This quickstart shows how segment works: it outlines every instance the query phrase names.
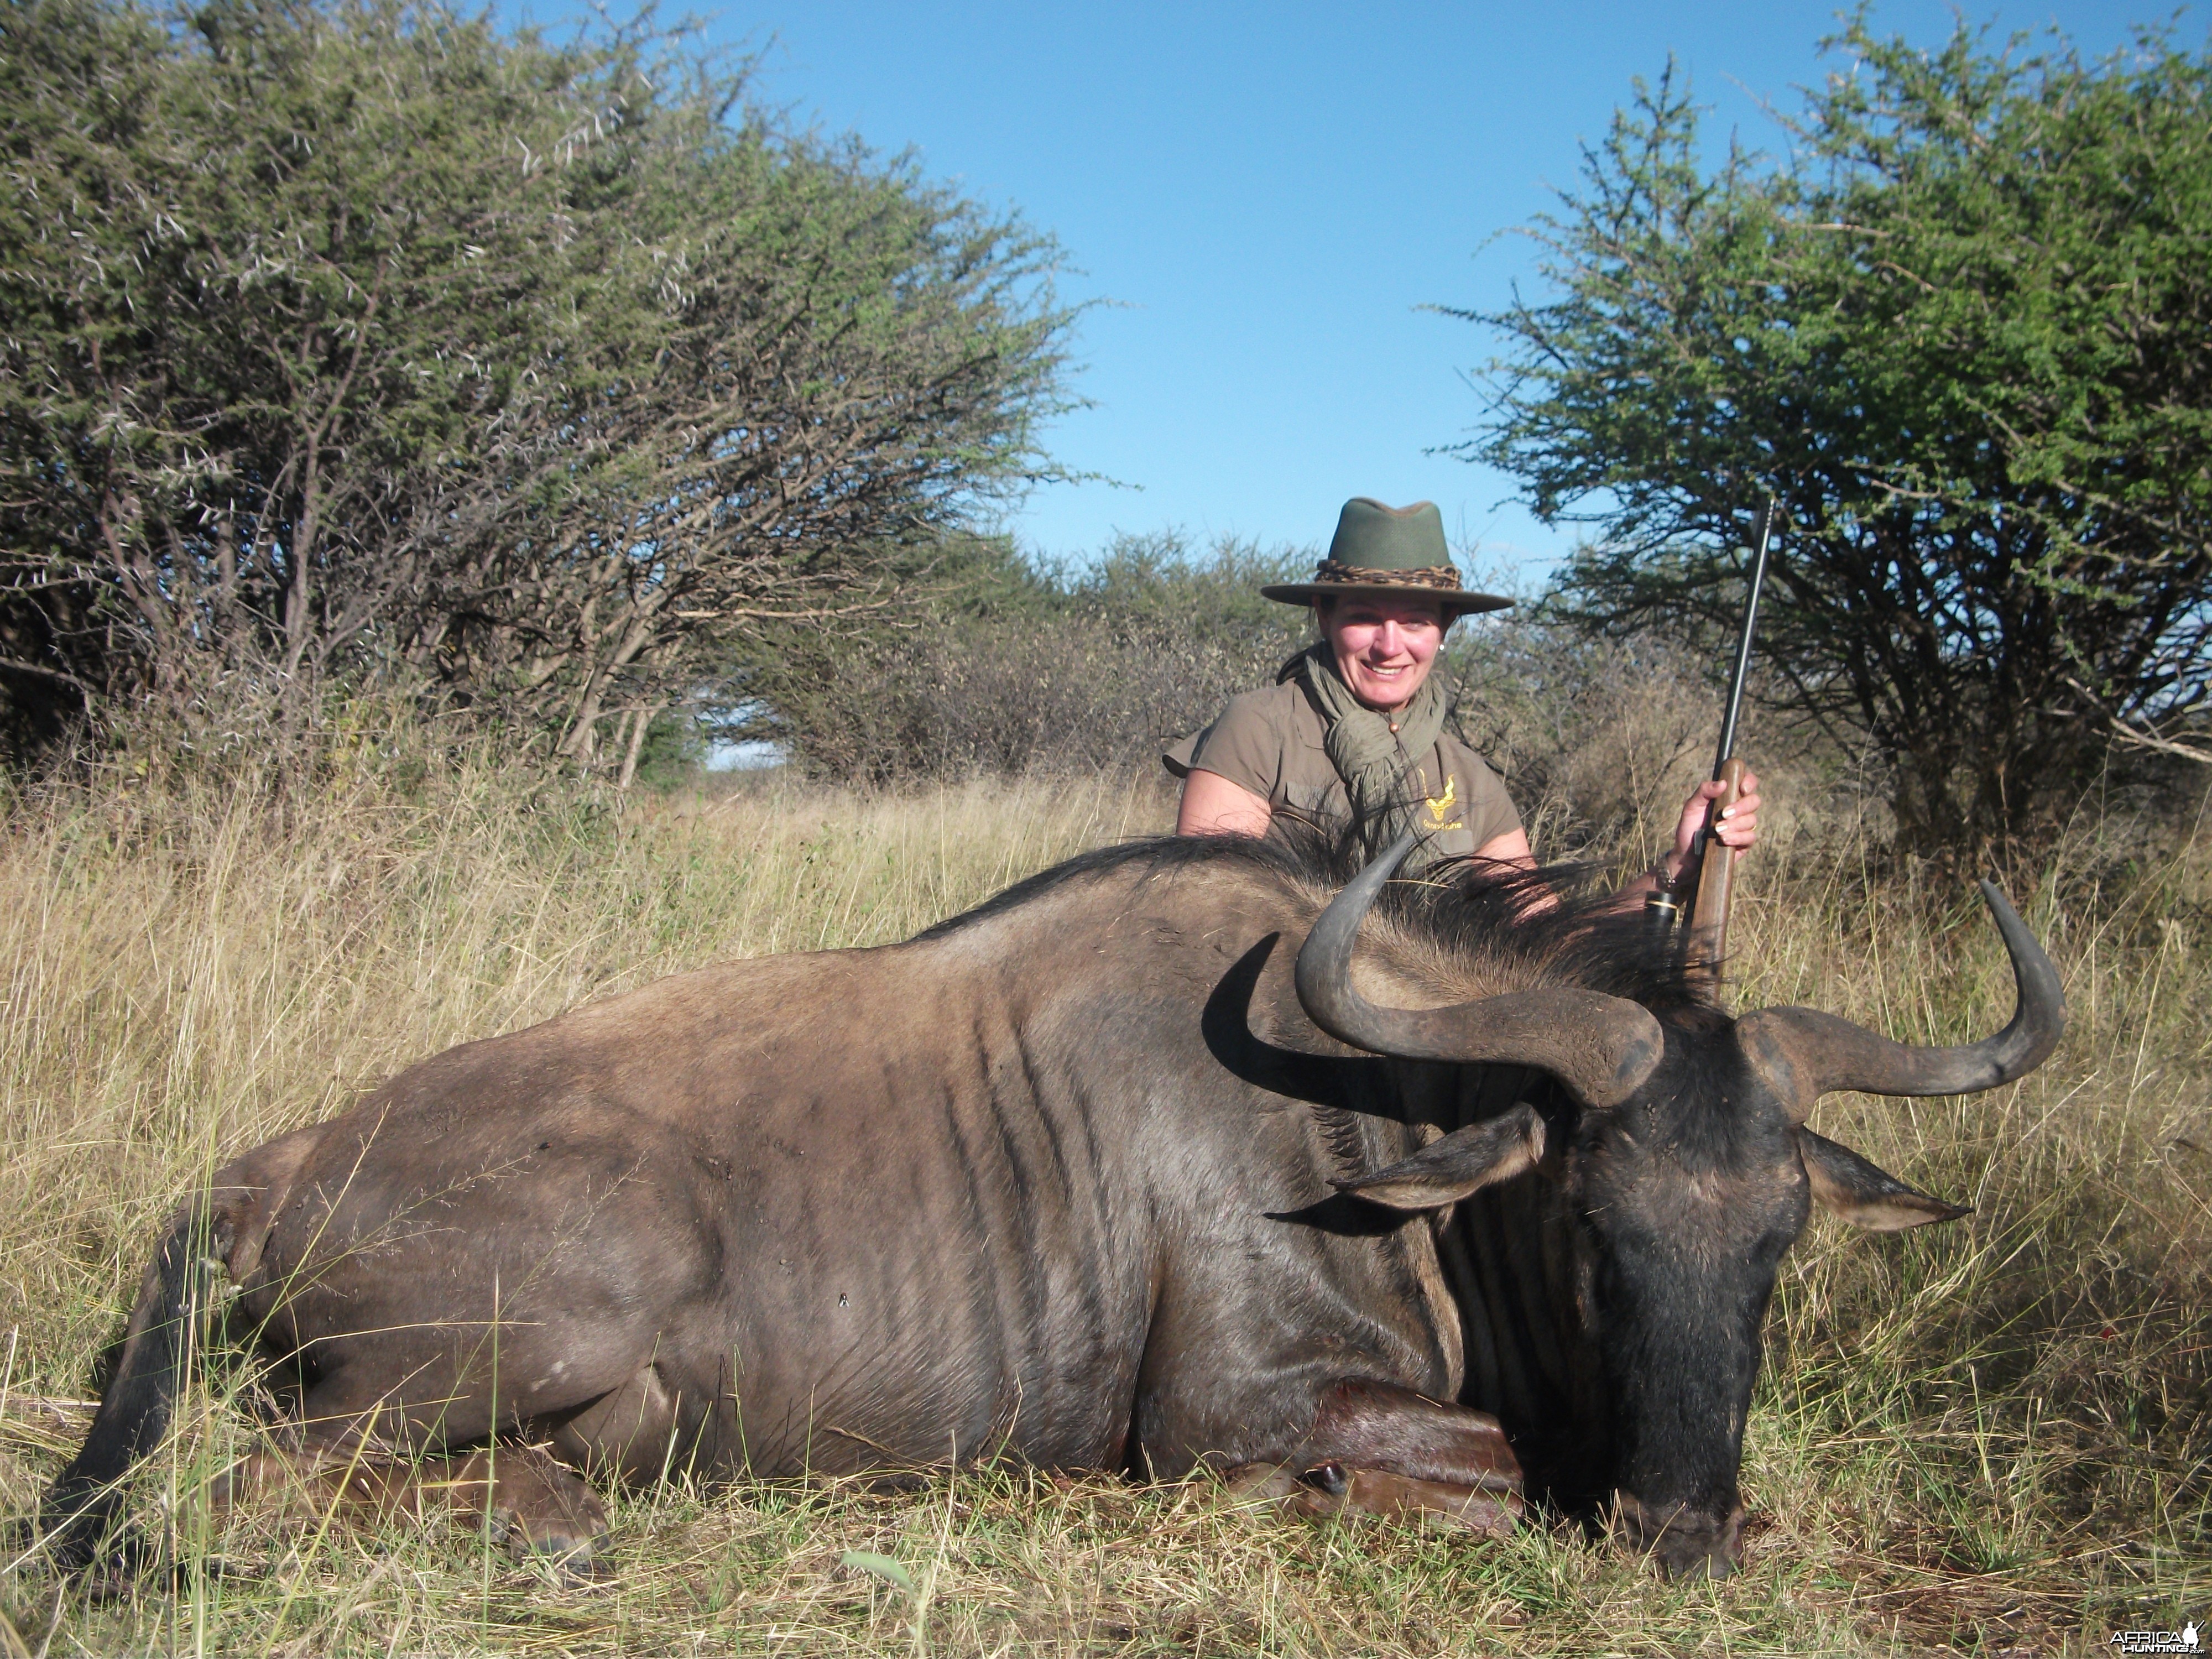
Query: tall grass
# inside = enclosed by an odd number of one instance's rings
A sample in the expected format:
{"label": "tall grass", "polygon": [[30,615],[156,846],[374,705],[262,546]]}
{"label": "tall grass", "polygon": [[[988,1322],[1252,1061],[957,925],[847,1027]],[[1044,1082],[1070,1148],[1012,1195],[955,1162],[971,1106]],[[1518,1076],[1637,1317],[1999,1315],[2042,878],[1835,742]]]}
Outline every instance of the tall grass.
{"label": "tall grass", "polygon": [[[2106,879],[2104,844],[2088,830],[2039,890],[2016,894],[2064,971],[2073,1018],[2061,1054],[2027,1083],[1966,1101],[1828,1100],[1815,1123],[1923,1188],[1977,1206],[1960,1224],[1877,1239],[1817,1220],[1787,1264],[1744,1468],[1753,1520],[1747,1573],[1727,1586],[1675,1586],[1571,1531],[1536,1528],[1501,1547],[1381,1527],[1319,1527],[1243,1516],[1204,1485],[1153,1490],[1019,1471],[967,1471],[898,1497],[817,1483],[700,1490],[679,1480],[618,1498],[616,1580],[595,1589],[560,1589],[453,1526],[361,1531],[244,1515],[211,1530],[194,1485],[246,1432],[218,1385],[146,1485],[147,1514],[179,1540],[185,1570],[100,1605],[46,1573],[21,1528],[0,1557],[0,1654],[94,1652],[1258,1652],[2101,1651],[2109,1630],[2211,1613],[2211,1048],[2199,1011],[2212,991],[2212,864],[2201,841]],[[156,769],[9,798],[0,872],[0,1512],[22,1517],[82,1430],[88,1384],[167,1210],[216,1159],[330,1111],[411,1059],[719,956],[874,943],[904,936],[1082,847],[1165,826],[1166,797],[1116,779],[983,784],[875,797],[761,782],[719,796],[626,804],[527,790],[485,757],[368,737],[334,748],[314,788]],[[1750,863],[1736,932],[1743,1003],[1808,1001],[1913,1040],[1954,1041],[1987,1030],[2009,1006],[2002,953],[1975,902],[1905,872],[1875,878],[1864,836],[1780,834]],[[899,1561],[902,1576],[844,1561],[855,1550]]]}

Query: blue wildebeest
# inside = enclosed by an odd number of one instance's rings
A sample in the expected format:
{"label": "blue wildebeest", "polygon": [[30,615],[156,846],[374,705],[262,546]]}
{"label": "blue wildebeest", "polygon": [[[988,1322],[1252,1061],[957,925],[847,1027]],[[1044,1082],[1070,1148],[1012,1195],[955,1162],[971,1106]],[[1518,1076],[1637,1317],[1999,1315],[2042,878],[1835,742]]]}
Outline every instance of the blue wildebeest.
{"label": "blue wildebeest", "polygon": [[1079,857],[901,945],[729,963],[687,974],[413,1066],[343,1115],[246,1153],[179,1210],[150,1267],[89,1438],[46,1500],[47,1534],[63,1560],[89,1559],[118,1517],[121,1476],[166,1433],[201,1306],[227,1297],[225,1324],[290,1395],[289,1429],[225,1479],[228,1490],[276,1480],[391,1510],[433,1488],[506,1524],[511,1540],[583,1564],[602,1547],[606,1513],[584,1477],[650,1478],[673,1465],[758,1476],[893,1470],[1001,1454],[1051,1468],[1175,1475],[1209,1463],[1296,1504],[1437,1512],[1486,1530],[1510,1526],[1522,1480],[1565,1504],[1601,1506],[1670,1570],[1727,1571],[1737,1555],[1741,1444],[1777,1267],[1815,1204],[1880,1231],[1959,1215],[1804,1126],[1823,1091],[1950,1095],[2018,1079],[2051,1052],[2063,1012],[2055,971],[2001,894],[1984,888],[2014,964],[2018,1008],[2001,1035],[1963,1048],[1911,1048],[1800,1007],[1727,1018],[1644,944],[1640,920],[1523,878],[1389,883],[1393,856],[1348,883],[1321,848],[1229,838],[1139,842]]}

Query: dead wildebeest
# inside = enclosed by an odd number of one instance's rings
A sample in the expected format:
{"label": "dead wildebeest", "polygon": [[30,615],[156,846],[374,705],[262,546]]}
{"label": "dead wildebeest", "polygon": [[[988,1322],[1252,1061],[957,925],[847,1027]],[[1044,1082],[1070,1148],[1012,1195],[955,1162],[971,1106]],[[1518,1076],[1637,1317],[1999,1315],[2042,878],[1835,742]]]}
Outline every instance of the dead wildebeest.
{"label": "dead wildebeest", "polygon": [[1488,1530],[1510,1525],[1521,1486],[1613,1516],[1670,1570],[1727,1571],[1737,1552],[1741,1443],[1778,1266],[1817,1202],[1863,1227],[1893,1230],[1958,1215],[1804,1127],[1824,1091],[1936,1096],[1989,1088],[2028,1073],[2057,1042],[2063,1006],[2053,968],[2000,894],[1984,889],[2013,961],[2019,1006],[2001,1035],[1964,1048],[1905,1048],[1818,1012],[1773,1007],[1732,1021],[1645,944],[1640,921],[1524,877],[1389,884],[1394,855],[1348,884],[1320,848],[1231,838],[1145,842],[1081,856],[901,945],[732,963],[687,974],[416,1065],[342,1115],[246,1153],[179,1210],[146,1276],[117,1369],[85,1445],[47,1497],[44,1524],[62,1559],[86,1560],[118,1520],[119,1480],[166,1432],[198,1308],[225,1278],[231,1339],[254,1344],[293,1397],[286,1450],[262,1452],[228,1478],[233,1488],[283,1472],[391,1509],[434,1486],[506,1522],[511,1540],[583,1563],[603,1545],[605,1512],[581,1476],[652,1479],[672,1466],[765,1476],[896,1469],[1002,1454],[1047,1467],[1177,1475],[1207,1462],[1305,1504],[1438,1512]]}

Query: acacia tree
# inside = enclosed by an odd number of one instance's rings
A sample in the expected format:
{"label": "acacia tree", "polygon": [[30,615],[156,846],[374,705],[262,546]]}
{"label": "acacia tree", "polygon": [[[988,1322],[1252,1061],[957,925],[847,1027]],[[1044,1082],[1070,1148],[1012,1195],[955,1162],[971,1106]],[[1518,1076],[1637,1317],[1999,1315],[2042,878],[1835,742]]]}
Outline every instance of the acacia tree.
{"label": "acacia tree", "polygon": [[[514,476],[497,498],[510,509],[483,520],[420,613],[410,658],[482,696],[544,708],[563,754],[588,755],[603,720],[618,719],[630,757],[658,708],[743,660],[769,627],[823,630],[868,624],[902,596],[980,499],[1037,475],[1035,423],[1054,402],[1062,314],[1033,304],[1032,283],[1050,248],[896,168],[878,172],[858,149],[771,147],[757,134],[709,135],[655,159],[672,173],[648,197],[683,213],[651,240],[666,301],[641,331],[599,327],[576,347],[579,391],[536,447],[506,452]],[[580,453],[594,457],[598,474],[580,489],[568,472]],[[550,513],[537,508],[548,469],[561,488]]]}
{"label": "acacia tree", "polygon": [[223,0],[170,17],[125,0],[0,0],[0,680],[20,731],[74,705],[114,721],[154,708],[191,726],[298,716],[332,684],[439,682],[459,704],[543,733],[548,748],[588,763],[605,745],[633,759],[653,707],[731,655],[731,640],[763,614],[836,622],[878,604],[902,548],[963,521],[981,499],[1039,471],[1035,425],[1055,404],[1066,315],[1051,299],[1052,244],[855,147],[784,132],[743,108],[743,77],[684,60],[657,37],[616,32],[569,48],[400,0]]}
{"label": "acacia tree", "polygon": [[1488,366],[1489,422],[1461,452],[1514,474],[1540,517],[1598,527],[1564,568],[1550,599],[1557,612],[1608,634],[1722,628],[1738,603],[1749,514],[1771,492],[1785,516],[1762,651],[1782,704],[1885,755],[1901,831],[1926,845],[2038,839],[2098,771],[2113,739],[2186,749],[2206,708],[2212,597],[2212,61],[2148,34],[2135,54],[2087,66],[2063,43],[2035,56],[1960,30],[1933,54],[1872,36],[1861,17],[1823,46],[1852,60],[1807,99],[1780,162],[1733,149],[1716,167],[1700,160],[1698,110],[1670,74],[1619,115],[1557,212],[1536,223],[1550,294],[1473,318],[1504,333],[1507,349]]}

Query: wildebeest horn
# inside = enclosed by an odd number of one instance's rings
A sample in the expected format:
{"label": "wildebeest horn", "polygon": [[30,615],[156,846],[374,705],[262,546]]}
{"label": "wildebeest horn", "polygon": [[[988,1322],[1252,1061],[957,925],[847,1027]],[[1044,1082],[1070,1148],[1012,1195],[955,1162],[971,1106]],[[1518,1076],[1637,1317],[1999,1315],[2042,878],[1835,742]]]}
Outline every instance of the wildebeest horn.
{"label": "wildebeest horn", "polygon": [[1297,954],[1295,988],[1306,1012],[1322,1030],[1347,1044],[1391,1057],[1467,1063],[1520,1064],[1540,1068],[1567,1085],[1585,1103],[1597,1108],[1616,1104],[1631,1096],[1656,1066],[1663,1050],[1663,1035],[1654,1016],[1636,1002],[1566,987],[1511,993],[1449,1007],[1419,1010],[1376,1007],[1352,988],[1351,970],[1357,933],[1366,912],[1415,843],[1410,835],[1374,860],[1325,908]]}
{"label": "wildebeest horn", "polygon": [[1899,1043],[1838,1017],[1808,1008],[1785,1006],[1759,1010],[1737,1022],[1737,1040],[1751,1062],[1765,1074],[1802,1121],[1820,1094],[1844,1089],[1906,1097],[1961,1094],[1997,1087],[2029,1073],[2051,1054],[2062,1035],[2066,1011],[2057,970],[1998,888],[1985,880],[1979,885],[2008,950],[2015,980],[2016,1007],[2010,1022],[1998,1034],[1967,1046],[1921,1047]]}

